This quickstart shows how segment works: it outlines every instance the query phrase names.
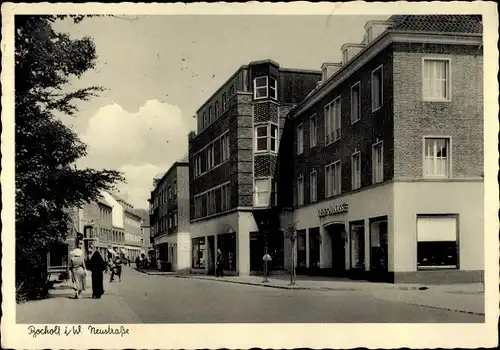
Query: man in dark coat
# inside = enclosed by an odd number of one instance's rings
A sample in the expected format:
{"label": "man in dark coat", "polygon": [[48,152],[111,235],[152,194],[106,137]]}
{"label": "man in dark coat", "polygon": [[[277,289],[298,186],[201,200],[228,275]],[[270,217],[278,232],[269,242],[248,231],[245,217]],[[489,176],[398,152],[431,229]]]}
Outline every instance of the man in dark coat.
{"label": "man in dark coat", "polygon": [[101,298],[104,293],[103,280],[103,273],[107,265],[106,261],[102,258],[101,254],[96,250],[92,255],[86,268],[92,272],[92,298],[97,299]]}

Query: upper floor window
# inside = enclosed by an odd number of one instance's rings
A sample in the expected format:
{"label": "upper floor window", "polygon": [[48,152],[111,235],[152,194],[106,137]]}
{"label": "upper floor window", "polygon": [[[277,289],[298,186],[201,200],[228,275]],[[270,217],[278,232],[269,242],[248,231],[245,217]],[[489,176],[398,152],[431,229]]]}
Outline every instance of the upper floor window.
{"label": "upper floor window", "polygon": [[177,195],[177,183],[175,180],[172,185],[172,189],[173,197],[175,198]]}
{"label": "upper floor window", "polygon": [[382,107],[383,103],[383,73],[382,66],[377,67],[372,73],[372,111],[374,111]]}
{"label": "upper floor window", "polygon": [[254,79],[254,99],[261,99],[268,98],[277,99],[277,83],[276,79],[267,77],[266,75],[262,77],[258,77]]}
{"label": "upper floor window", "polygon": [[304,147],[303,128],[303,124],[301,124],[297,126],[297,154],[299,155],[303,153]]}
{"label": "upper floor window", "polygon": [[351,170],[352,174],[352,189],[355,190],[360,188],[361,186],[361,153],[358,151],[353,154],[351,158],[352,168]]}
{"label": "upper floor window", "polygon": [[270,187],[270,182],[271,182],[269,178],[265,178],[267,179],[257,179],[255,180],[254,197],[254,205],[257,206],[267,206],[269,205],[271,188]]}
{"label": "upper floor window", "polygon": [[309,201],[312,203],[316,201],[317,199],[317,174],[315,170],[313,170],[310,174],[310,184],[309,188],[310,190],[310,197]]}
{"label": "upper floor window", "polygon": [[271,198],[271,205],[277,206],[277,181],[273,180],[272,179]]}
{"label": "upper floor window", "polygon": [[230,184],[226,184],[221,187],[221,211],[225,211],[230,209],[231,205],[231,201]]}
{"label": "upper floor window", "polygon": [[255,128],[255,148],[256,152],[264,152],[266,151],[277,152],[278,146],[278,126],[274,124],[264,124],[262,125],[257,125]]}
{"label": "upper floor window", "polygon": [[341,101],[339,96],[332,102],[325,107],[325,146],[341,138]]}
{"label": "upper floor window", "polygon": [[225,111],[226,111],[227,107],[227,99],[226,94],[225,92],[222,96],[222,110]]}
{"label": "upper floor window", "polygon": [[173,226],[176,227],[178,226],[178,215],[177,211],[174,211],[173,216]]}
{"label": "upper floor window", "polygon": [[383,181],[383,142],[382,141],[375,143],[372,147],[372,183],[378,183]]}
{"label": "upper floor window", "polygon": [[309,134],[310,147],[312,148],[312,147],[316,146],[317,142],[317,130],[316,115],[312,115],[314,116],[310,117]]}
{"label": "upper floor window", "polygon": [[222,162],[228,160],[230,155],[229,133],[226,133],[221,139],[221,156]]}
{"label": "upper floor window", "polygon": [[336,195],[341,194],[341,164],[340,160],[339,160],[325,167],[325,198]]}
{"label": "upper floor window", "polygon": [[220,108],[219,101],[216,101],[215,104],[215,118],[219,117],[220,113]]}
{"label": "upper floor window", "polygon": [[235,94],[235,90],[234,85],[231,85],[230,90],[230,96],[233,96]]}
{"label": "upper floor window", "polygon": [[450,80],[450,59],[438,59],[434,58],[430,59],[424,58],[423,61],[423,99],[429,101],[449,101],[451,97]]}
{"label": "upper floor window", "polygon": [[304,205],[304,180],[302,175],[300,175],[297,180],[297,206],[301,206]]}
{"label": "upper floor window", "polygon": [[360,105],[361,107],[360,98],[360,84],[358,81],[356,84],[351,87],[351,123],[355,123],[356,121],[360,120]]}
{"label": "upper floor window", "polygon": [[424,176],[431,177],[449,177],[450,175],[451,162],[450,155],[450,138],[438,138],[426,137],[424,140],[424,162],[423,166],[424,172]]}
{"label": "upper floor window", "polygon": [[214,149],[214,145],[212,142],[206,149],[206,153],[207,165],[206,169],[207,171],[211,169],[215,166],[215,158]]}
{"label": "upper floor window", "polygon": [[172,187],[170,186],[168,186],[168,199],[170,200],[172,197]]}
{"label": "upper floor window", "polygon": [[268,97],[268,77],[266,76],[264,77],[259,77],[254,79],[254,99],[259,99]]}
{"label": "upper floor window", "polygon": [[209,121],[207,117],[207,113],[205,112],[203,112],[203,128],[205,128],[209,123]]}
{"label": "upper floor window", "polygon": [[214,119],[213,115],[213,111],[212,106],[210,106],[208,112],[208,123],[211,123]]}

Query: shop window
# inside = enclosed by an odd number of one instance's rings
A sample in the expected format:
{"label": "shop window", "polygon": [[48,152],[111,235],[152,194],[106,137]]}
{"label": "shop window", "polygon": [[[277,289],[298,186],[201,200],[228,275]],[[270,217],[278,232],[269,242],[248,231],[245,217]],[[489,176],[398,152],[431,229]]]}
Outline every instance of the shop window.
{"label": "shop window", "polygon": [[365,246],[364,223],[350,223],[350,257],[351,269],[357,269],[364,270],[365,264]]}
{"label": "shop window", "polygon": [[223,270],[236,271],[236,233],[230,233],[228,234],[221,234],[217,236],[217,248],[221,250],[223,257]]}
{"label": "shop window", "polygon": [[379,219],[370,219],[370,270],[375,271],[387,271],[388,265],[388,227],[386,218]]}
{"label": "shop window", "polygon": [[205,238],[203,237],[199,237],[201,238],[196,238],[192,240],[192,268],[205,268],[206,264],[206,253]]}
{"label": "shop window", "polygon": [[306,266],[306,230],[297,230],[297,267],[300,268],[305,268]]}
{"label": "shop window", "polygon": [[458,267],[457,221],[456,217],[452,216],[419,216],[417,220],[417,266],[418,270],[434,269],[453,269]]}
{"label": "shop window", "polygon": [[314,228],[310,228],[309,231],[309,268],[319,268],[320,266],[320,232],[318,227]]}

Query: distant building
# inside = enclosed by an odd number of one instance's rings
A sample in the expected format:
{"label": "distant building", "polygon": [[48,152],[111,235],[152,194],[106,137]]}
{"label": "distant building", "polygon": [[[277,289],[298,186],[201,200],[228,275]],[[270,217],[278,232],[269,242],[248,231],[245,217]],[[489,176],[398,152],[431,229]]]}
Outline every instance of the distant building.
{"label": "distant building", "polygon": [[151,193],[150,202],[150,217],[151,233],[153,240],[153,246],[156,252],[156,258],[164,262],[170,263],[173,270],[178,271],[190,269],[191,245],[189,226],[189,164],[186,157],[174,163],[160,178],[155,178],[154,183],[154,188]]}
{"label": "distant building", "polygon": [[136,209],[136,211],[141,217],[141,235],[142,253],[146,254],[150,253],[149,252],[152,248],[152,244],[150,240],[150,217],[149,210],[147,209]]}

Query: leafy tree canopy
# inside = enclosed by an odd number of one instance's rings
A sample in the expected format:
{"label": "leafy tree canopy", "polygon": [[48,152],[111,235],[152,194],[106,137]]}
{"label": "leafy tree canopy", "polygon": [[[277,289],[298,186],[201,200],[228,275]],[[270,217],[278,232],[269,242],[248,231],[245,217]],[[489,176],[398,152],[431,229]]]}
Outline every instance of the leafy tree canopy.
{"label": "leafy tree canopy", "polygon": [[[125,180],[120,173],[114,170],[76,169],[75,162],[87,154],[86,147],[74,132],[60,121],[55,113],[60,112],[73,116],[77,111],[76,101],[86,101],[98,94],[104,88],[93,86],[74,91],[66,90],[71,77],[81,77],[83,73],[94,67],[97,57],[94,43],[90,38],[72,39],[67,34],[54,32],[52,24],[65,16],[35,16],[17,15],[15,19],[15,106],[16,208],[16,269],[18,274],[30,268],[18,266],[20,261],[30,261],[32,253],[45,249],[64,238],[69,229],[69,209],[97,199],[101,190],[113,190],[115,183]],[[82,20],[85,16],[72,16],[76,23]]]}

